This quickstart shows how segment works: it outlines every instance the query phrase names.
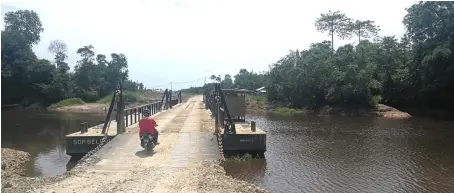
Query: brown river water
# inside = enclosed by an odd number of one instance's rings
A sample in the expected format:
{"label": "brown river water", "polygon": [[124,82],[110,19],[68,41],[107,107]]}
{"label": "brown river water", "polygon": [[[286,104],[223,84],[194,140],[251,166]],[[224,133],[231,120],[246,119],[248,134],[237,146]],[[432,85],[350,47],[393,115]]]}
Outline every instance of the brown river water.
{"label": "brown river water", "polygon": [[[288,117],[254,113],[247,117],[248,121],[255,120],[258,127],[267,132],[267,151],[264,159],[259,159],[244,163],[230,163],[224,167],[228,175],[253,183],[274,192],[454,192],[454,122],[439,121],[417,118],[407,121],[368,117],[312,116]],[[65,153],[65,144],[64,135],[78,130],[80,121],[87,121],[91,126],[104,121],[104,114],[50,113],[38,114],[8,111],[2,111],[1,132],[2,147],[10,147],[28,152],[33,156],[27,167],[29,176],[53,176],[61,174],[75,165]]]}
{"label": "brown river water", "polygon": [[365,117],[319,116],[287,117],[267,115],[249,115],[246,120],[255,120],[258,127],[264,129],[267,133],[267,151],[264,159],[238,164],[230,164],[225,167],[228,175],[251,182],[274,192],[409,192],[454,192],[454,122],[446,122],[415,118],[407,121],[397,120],[387,120],[383,118]]}

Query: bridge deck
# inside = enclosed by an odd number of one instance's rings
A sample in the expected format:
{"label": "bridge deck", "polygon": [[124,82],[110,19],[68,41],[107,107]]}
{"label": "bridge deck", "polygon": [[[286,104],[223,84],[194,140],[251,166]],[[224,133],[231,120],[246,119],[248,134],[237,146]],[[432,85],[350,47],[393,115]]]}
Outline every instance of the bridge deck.
{"label": "bridge deck", "polygon": [[[200,178],[192,178],[195,174],[193,169],[198,166],[205,160],[219,159],[216,142],[216,138],[213,134],[214,123],[207,111],[203,109],[202,96],[191,98],[188,102],[177,105],[172,109],[153,115],[158,124],[160,146],[156,146],[153,154],[147,156],[140,145],[137,123],[128,127],[125,133],[117,136],[92,156],[93,160],[100,160],[99,162],[89,165],[80,165],[73,169],[72,174],[58,182],[43,186],[38,192],[71,192],[75,191],[80,193],[97,192],[198,192]],[[209,192],[220,192],[217,190]]]}

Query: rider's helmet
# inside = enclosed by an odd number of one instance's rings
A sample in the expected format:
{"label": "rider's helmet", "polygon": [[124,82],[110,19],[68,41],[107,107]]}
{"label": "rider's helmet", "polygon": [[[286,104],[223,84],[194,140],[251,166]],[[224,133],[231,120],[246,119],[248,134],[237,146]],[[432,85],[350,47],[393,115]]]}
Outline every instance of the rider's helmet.
{"label": "rider's helmet", "polygon": [[145,109],[143,110],[143,114],[146,118],[147,117],[151,116],[150,110],[149,109]]}

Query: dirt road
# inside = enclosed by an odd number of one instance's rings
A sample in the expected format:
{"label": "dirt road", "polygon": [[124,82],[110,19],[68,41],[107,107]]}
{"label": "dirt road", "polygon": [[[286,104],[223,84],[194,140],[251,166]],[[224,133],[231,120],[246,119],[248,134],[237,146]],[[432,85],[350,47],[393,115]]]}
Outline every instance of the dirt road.
{"label": "dirt road", "polygon": [[189,193],[194,192],[264,192],[263,190],[247,183],[237,181],[226,176],[221,168],[203,160],[214,160],[219,157],[216,145],[216,140],[211,130],[214,124],[208,113],[203,107],[201,95],[190,99],[185,103],[180,104],[170,110],[154,116],[158,124],[160,146],[155,147],[153,155],[146,156],[138,138],[138,130],[137,126],[130,127],[125,134],[118,136],[91,157],[95,160],[99,160],[97,163],[78,167],[67,177],[57,182],[46,184],[41,188],[32,192],[76,192],[80,193],[107,192],[181,192]]}

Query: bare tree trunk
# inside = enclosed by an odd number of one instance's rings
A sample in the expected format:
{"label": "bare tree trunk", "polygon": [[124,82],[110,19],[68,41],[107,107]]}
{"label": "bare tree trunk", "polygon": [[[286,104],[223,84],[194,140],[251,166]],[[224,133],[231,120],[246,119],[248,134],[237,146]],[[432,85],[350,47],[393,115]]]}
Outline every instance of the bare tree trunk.
{"label": "bare tree trunk", "polygon": [[332,42],[331,40],[332,46],[332,50],[334,50],[334,26],[332,20],[331,23],[331,28]]}
{"label": "bare tree trunk", "polygon": [[361,31],[359,29],[358,34],[358,39],[359,37],[358,45],[360,42],[361,33],[360,35]]}
{"label": "bare tree trunk", "polygon": [[332,33],[332,48],[334,51],[334,33]]}

